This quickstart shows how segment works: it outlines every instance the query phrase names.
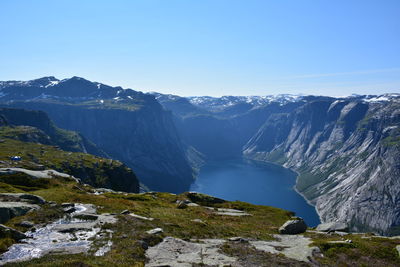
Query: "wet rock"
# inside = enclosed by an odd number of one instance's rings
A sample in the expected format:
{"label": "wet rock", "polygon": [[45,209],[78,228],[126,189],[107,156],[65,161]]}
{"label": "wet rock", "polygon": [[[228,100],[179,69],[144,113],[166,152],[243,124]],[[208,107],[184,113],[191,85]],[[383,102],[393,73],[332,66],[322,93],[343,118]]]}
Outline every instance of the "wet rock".
{"label": "wet rock", "polygon": [[163,232],[163,229],[161,228],[156,228],[152,229],[148,231],[145,232],[148,234],[153,235],[158,234]]}
{"label": "wet rock", "polygon": [[328,232],[338,231],[343,232],[347,232],[349,228],[347,224],[342,222],[331,222],[327,223],[319,224],[316,229],[317,231]]}
{"label": "wet rock", "polygon": [[303,233],[307,230],[307,226],[303,219],[299,218],[294,220],[289,220],[284,223],[279,229],[279,233],[282,234],[287,234],[291,235]]}
{"label": "wet rock", "polygon": [[7,237],[11,238],[15,240],[20,240],[26,238],[26,236],[25,234],[14,229],[6,226],[2,224],[0,224],[0,237],[3,238]]}
{"label": "wet rock", "polygon": [[220,253],[219,249],[225,242],[224,240],[214,239],[208,239],[200,240],[202,243],[189,242],[176,238],[170,237],[166,237],[162,242],[155,246],[147,249],[146,256],[150,261],[145,265],[150,267],[161,266],[192,266],[196,264],[201,264],[205,266],[236,266],[237,259]]}
{"label": "wet rock", "polygon": [[[75,204],[76,212],[72,213],[72,218],[67,216],[54,222],[37,229],[36,231],[31,230],[25,233],[27,237],[21,243],[17,243],[11,246],[8,251],[1,255],[0,260],[0,267],[7,263],[21,261],[26,261],[33,258],[37,258],[49,254],[67,254],[84,253],[88,252],[94,239],[102,239],[101,224],[114,223],[118,220],[115,217],[108,214],[97,214],[98,218],[94,221],[84,222],[73,217],[80,213],[87,213],[91,214],[95,210],[95,206],[90,204]],[[103,241],[104,246],[100,249],[96,251],[97,255],[105,254],[109,248],[109,243]]]}
{"label": "wet rock", "polygon": [[41,207],[40,206],[23,202],[0,202],[0,223],[4,223],[14,217],[19,216],[25,215],[27,213],[32,210],[38,209]]}
{"label": "wet rock", "polygon": [[124,210],[119,214],[125,215],[130,213],[129,210]]}

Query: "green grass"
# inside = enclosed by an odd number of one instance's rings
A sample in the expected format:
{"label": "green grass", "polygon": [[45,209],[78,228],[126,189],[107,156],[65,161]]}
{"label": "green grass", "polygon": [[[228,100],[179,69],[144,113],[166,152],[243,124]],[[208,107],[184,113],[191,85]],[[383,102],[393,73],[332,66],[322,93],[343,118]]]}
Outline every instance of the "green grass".
{"label": "green grass", "polygon": [[[343,237],[336,235],[326,235],[321,234],[307,233],[306,235],[312,238],[314,242],[309,246],[315,246],[319,247],[324,256],[316,258],[320,264],[331,266],[400,266],[400,257],[395,247],[400,244],[400,239],[394,239],[373,237],[367,234],[363,235],[354,234]],[[352,243],[329,243],[329,241],[342,241],[346,239],[352,240]]]}
{"label": "green grass", "polygon": [[[133,172],[119,161],[101,158],[84,153],[62,151],[58,147],[38,144],[9,139],[4,139],[0,144],[0,167],[17,167],[31,169],[43,169],[43,166],[81,178],[86,183],[99,187],[111,187],[116,190],[133,190],[135,181],[137,181]],[[10,161],[10,157],[15,155],[21,156],[23,161],[15,162]]]}

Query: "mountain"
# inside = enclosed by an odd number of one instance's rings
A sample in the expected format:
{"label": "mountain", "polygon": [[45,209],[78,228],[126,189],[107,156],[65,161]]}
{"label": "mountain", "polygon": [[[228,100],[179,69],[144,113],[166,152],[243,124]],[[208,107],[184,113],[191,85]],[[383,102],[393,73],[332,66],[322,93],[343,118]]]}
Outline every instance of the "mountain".
{"label": "mountain", "polygon": [[355,231],[370,231],[388,234],[398,234],[400,226],[400,186],[398,179],[400,172],[400,94],[385,94],[383,95],[355,95],[340,98],[319,96],[281,96],[240,97],[228,96],[219,98],[209,97],[196,97],[186,98],[193,106],[190,113],[182,114],[179,108],[171,97],[164,97],[161,104],[175,113],[178,130],[186,143],[205,155],[208,159],[245,156],[252,159],[277,163],[298,172],[296,188],[317,210],[323,222],[339,221],[347,224]]}
{"label": "mountain", "polygon": [[193,179],[194,174],[187,155],[187,147],[182,144],[173,122],[172,115],[163,109],[153,96],[132,90],[109,86],[77,77],[61,80],[51,77],[46,77],[30,81],[12,81],[0,82],[0,105],[7,107],[14,107],[32,110],[40,110],[46,112],[53,121],[61,128],[79,132],[109,156],[123,162],[133,169],[142,183],[153,190],[179,192],[186,191]]}
{"label": "mountain", "polygon": [[[75,152],[82,152],[100,156],[107,157],[105,153],[96,147],[95,145],[80,134],[76,132],[66,130],[56,127],[45,112],[10,108],[0,108],[0,117],[3,118],[5,126],[9,126],[8,130],[10,138],[17,138],[22,141],[32,141],[32,133],[35,132],[41,136],[40,140],[35,140],[35,142],[51,145],[57,145],[63,150]],[[14,127],[16,126],[25,126],[23,127]]]}

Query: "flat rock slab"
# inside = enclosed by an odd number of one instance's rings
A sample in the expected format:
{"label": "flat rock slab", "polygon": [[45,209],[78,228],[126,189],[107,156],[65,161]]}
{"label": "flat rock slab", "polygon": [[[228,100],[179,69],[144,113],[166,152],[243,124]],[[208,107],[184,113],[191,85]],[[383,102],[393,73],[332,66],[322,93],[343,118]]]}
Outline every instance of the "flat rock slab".
{"label": "flat rock slab", "polygon": [[30,176],[34,178],[44,178],[49,179],[53,178],[57,176],[65,178],[70,178],[75,180],[79,182],[79,179],[75,178],[75,177],[68,174],[62,173],[55,170],[50,170],[52,169],[47,170],[39,171],[30,170],[22,168],[0,168],[0,175],[5,174],[23,173]]}
{"label": "flat rock slab", "polygon": [[129,213],[128,215],[138,219],[152,221],[154,220],[154,218],[146,217],[138,215],[134,213]]}
{"label": "flat rock slab", "polygon": [[173,237],[166,237],[162,242],[155,246],[149,248],[146,252],[146,257],[150,260],[145,266],[151,267],[162,266],[187,267],[191,267],[195,264],[203,264],[207,266],[241,266],[236,263],[237,259],[220,253],[219,250],[220,247],[226,240],[214,239],[208,239],[200,240],[200,243],[194,242],[189,242]]}
{"label": "flat rock slab", "polygon": [[1,193],[0,196],[0,201],[9,202],[27,202],[33,204],[45,204],[46,202],[42,197],[35,195],[24,193]]}
{"label": "flat rock slab", "polygon": [[348,231],[348,226],[346,223],[340,222],[329,222],[327,223],[319,224],[316,229],[317,231],[328,232],[337,231],[344,232]]}
{"label": "flat rock slab", "polygon": [[287,257],[296,260],[300,261],[309,262],[309,260],[312,256],[312,251],[319,249],[316,247],[308,247],[313,242],[308,238],[307,238],[302,235],[273,235],[278,240],[274,241],[250,241],[249,243],[254,246],[258,250],[270,253],[277,254],[282,253]]}
{"label": "flat rock slab", "polygon": [[243,211],[234,209],[220,208],[206,207],[207,209],[215,211],[215,214],[219,215],[228,216],[250,216],[252,215]]}

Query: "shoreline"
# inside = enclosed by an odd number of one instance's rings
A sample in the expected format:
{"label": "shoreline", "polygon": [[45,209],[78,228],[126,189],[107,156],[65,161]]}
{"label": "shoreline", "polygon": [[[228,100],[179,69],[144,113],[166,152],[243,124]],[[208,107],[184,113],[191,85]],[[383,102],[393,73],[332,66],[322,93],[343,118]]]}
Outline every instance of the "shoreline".
{"label": "shoreline", "polygon": [[311,206],[315,209],[316,213],[318,216],[320,223],[323,223],[320,214],[318,210],[302,193],[298,191],[296,187],[300,174],[298,171],[291,169],[293,168],[288,168],[274,162],[268,161],[259,160],[248,157],[243,156],[244,159],[252,160],[258,162],[266,163],[281,167],[286,169],[296,174],[296,176],[295,183],[293,187],[294,191],[298,194],[305,200],[307,204]]}
{"label": "shoreline", "polygon": [[[243,160],[247,160],[252,161],[257,164],[269,164],[277,167],[282,168],[292,173],[295,175],[295,179],[294,184],[291,188],[296,192],[296,194],[300,195],[307,205],[311,207],[314,210],[319,222],[314,226],[316,226],[321,223],[322,223],[321,217],[318,211],[314,205],[301,193],[298,191],[296,187],[299,175],[300,174],[296,171],[290,168],[288,168],[276,163],[268,161],[258,160],[247,157],[243,155],[242,157],[238,157],[232,158],[230,159]],[[192,184],[191,184],[189,189],[191,189],[193,184],[195,184],[196,181],[199,175],[199,173],[197,173],[197,174]],[[202,167],[207,164],[206,160],[202,166]],[[213,160],[209,161],[207,162],[213,162],[211,161]]]}

